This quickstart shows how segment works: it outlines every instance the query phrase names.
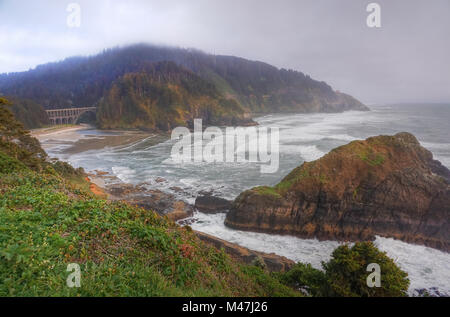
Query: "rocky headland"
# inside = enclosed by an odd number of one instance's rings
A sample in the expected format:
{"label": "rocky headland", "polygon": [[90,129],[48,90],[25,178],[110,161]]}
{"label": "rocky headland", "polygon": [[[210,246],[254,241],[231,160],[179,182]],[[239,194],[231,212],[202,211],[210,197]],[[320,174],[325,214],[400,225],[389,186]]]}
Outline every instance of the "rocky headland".
{"label": "rocky headland", "polygon": [[363,141],[356,141],[335,149],[317,161],[306,162],[294,170],[277,185],[273,187],[258,187],[241,193],[234,202],[225,222],[228,227],[242,230],[295,235],[300,237],[348,241],[371,240],[377,235],[425,245],[450,252],[450,171],[439,162],[433,159],[432,153],[423,147],[411,133],[400,133],[393,136],[376,136]]}

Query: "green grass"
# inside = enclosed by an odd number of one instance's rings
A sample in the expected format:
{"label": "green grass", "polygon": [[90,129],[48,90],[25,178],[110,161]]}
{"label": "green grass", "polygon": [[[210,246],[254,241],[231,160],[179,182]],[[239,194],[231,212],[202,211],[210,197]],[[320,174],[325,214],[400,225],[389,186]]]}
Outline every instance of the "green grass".
{"label": "green grass", "polygon": [[361,157],[359,158],[371,166],[374,167],[382,165],[385,161],[385,159],[383,155],[376,153],[368,152],[370,153],[362,153],[357,156]]}
{"label": "green grass", "polygon": [[[236,262],[223,252],[201,242],[189,228],[183,228],[151,211],[136,208],[125,203],[101,200],[91,195],[74,175],[76,181],[61,176],[61,167],[42,173],[32,171],[0,152],[0,281],[0,296],[279,296],[298,296],[298,292],[282,284],[272,274]],[[66,271],[68,263],[78,263],[81,269],[81,288],[69,288],[65,282],[70,273]]]}
{"label": "green grass", "polygon": [[257,192],[259,194],[267,196],[270,196],[274,198],[282,198],[282,196],[277,192],[275,188],[266,186],[260,186],[262,187],[257,187],[252,189]]}
{"label": "green grass", "polygon": [[311,169],[314,163],[306,163],[296,168],[279,183],[273,187],[265,186],[256,187],[251,189],[261,195],[278,199],[283,197],[294,185],[299,183],[303,181],[316,181],[322,184],[325,184],[329,182],[328,176],[322,174],[318,175],[311,174]]}
{"label": "green grass", "polygon": [[373,167],[381,166],[386,160],[383,154],[377,152],[376,146],[385,147],[387,142],[392,139],[389,137],[384,137],[380,136],[379,139],[370,139],[370,141],[365,144],[361,141],[355,141],[348,144],[342,147],[338,148],[338,150],[343,151],[347,151],[354,154],[360,159],[365,162],[369,165]]}
{"label": "green grass", "polygon": [[[290,173],[279,183],[274,187],[275,190],[282,195],[283,195],[292,188],[295,184],[308,179],[314,179],[314,177],[310,171],[313,163],[304,163],[304,164],[296,168]],[[325,181],[325,178],[319,176],[318,181]]]}

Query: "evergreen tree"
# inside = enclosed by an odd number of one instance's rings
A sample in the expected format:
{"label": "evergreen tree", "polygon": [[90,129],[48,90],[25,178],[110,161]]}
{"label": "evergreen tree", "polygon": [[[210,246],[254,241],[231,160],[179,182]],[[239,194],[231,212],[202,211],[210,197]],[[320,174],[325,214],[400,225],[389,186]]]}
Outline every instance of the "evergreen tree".
{"label": "evergreen tree", "polygon": [[11,106],[9,101],[4,98],[0,98],[0,150],[10,156],[17,159],[31,168],[37,170],[42,170],[46,157],[46,153],[41,147],[39,141],[30,135],[29,131],[26,130],[21,123],[16,120],[10,109],[7,108]]}

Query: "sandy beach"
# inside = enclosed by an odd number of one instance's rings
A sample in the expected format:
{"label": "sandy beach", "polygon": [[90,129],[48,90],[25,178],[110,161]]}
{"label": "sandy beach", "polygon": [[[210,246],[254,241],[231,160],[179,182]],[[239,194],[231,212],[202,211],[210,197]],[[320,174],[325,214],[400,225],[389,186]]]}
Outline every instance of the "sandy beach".
{"label": "sandy beach", "polygon": [[98,130],[93,126],[84,124],[78,125],[58,126],[47,128],[32,130],[31,135],[37,138],[40,142],[43,148],[47,151],[57,148],[60,154],[71,155],[87,151],[104,149],[106,147],[115,147],[134,143],[147,138],[152,138],[155,144],[167,140],[168,136],[164,134],[153,133],[136,130]]}
{"label": "sandy beach", "polygon": [[31,130],[31,135],[36,138],[41,139],[46,137],[63,133],[85,129],[91,127],[90,125],[84,124],[80,124],[78,125],[70,125],[54,126],[45,128],[35,129]]}

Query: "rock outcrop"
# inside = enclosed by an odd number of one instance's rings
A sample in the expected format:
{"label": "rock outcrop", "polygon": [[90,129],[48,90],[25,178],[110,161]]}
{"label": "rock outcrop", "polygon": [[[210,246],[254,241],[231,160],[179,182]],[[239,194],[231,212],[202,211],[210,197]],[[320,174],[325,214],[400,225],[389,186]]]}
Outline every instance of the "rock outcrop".
{"label": "rock outcrop", "polygon": [[209,213],[211,214],[224,212],[228,211],[231,207],[231,201],[218,197],[211,195],[201,195],[196,198],[195,203],[195,208],[199,211],[205,213]]}
{"label": "rock outcrop", "polygon": [[261,262],[269,271],[274,272],[283,272],[287,271],[292,268],[295,263],[294,261],[290,260],[285,257],[277,255],[273,253],[269,254],[261,252],[251,250],[230,242],[223,240],[211,235],[204,233],[200,232],[196,232],[196,235],[204,242],[214,246],[218,249],[222,249],[233,258],[246,264],[256,264]]}
{"label": "rock outcrop", "polygon": [[174,195],[163,192],[159,190],[147,190],[147,191],[130,196],[126,197],[126,201],[133,205],[136,205],[147,210],[152,210],[163,216],[167,216],[170,220],[176,221],[192,216],[194,210],[193,206],[181,200],[176,199]]}
{"label": "rock outcrop", "polygon": [[395,238],[408,242],[426,245],[450,252],[450,171],[439,162],[433,159],[432,153],[422,147],[414,136],[408,133],[400,133],[394,136],[383,136],[373,137],[363,141],[357,141],[335,149],[317,161],[305,163],[295,169],[275,187],[258,187],[244,192],[238,196],[226,218],[225,224],[230,227],[243,230],[296,235],[300,237],[349,241],[372,240],[376,235]]}
{"label": "rock outcrop", "polygon": [[145,184],[135,186],[131,184],[123,183],[113,183],[115,184],[104,185],[106,192],[111,195],[110,199],[127,201],[129,203],[148,210],[152,210],[163,216],[167,216],[170,220],[177,221],[192,216],[194,210],[193,206],[183,201],[178,199],[172,194],[163,192],[159,190],[146,188]]}

